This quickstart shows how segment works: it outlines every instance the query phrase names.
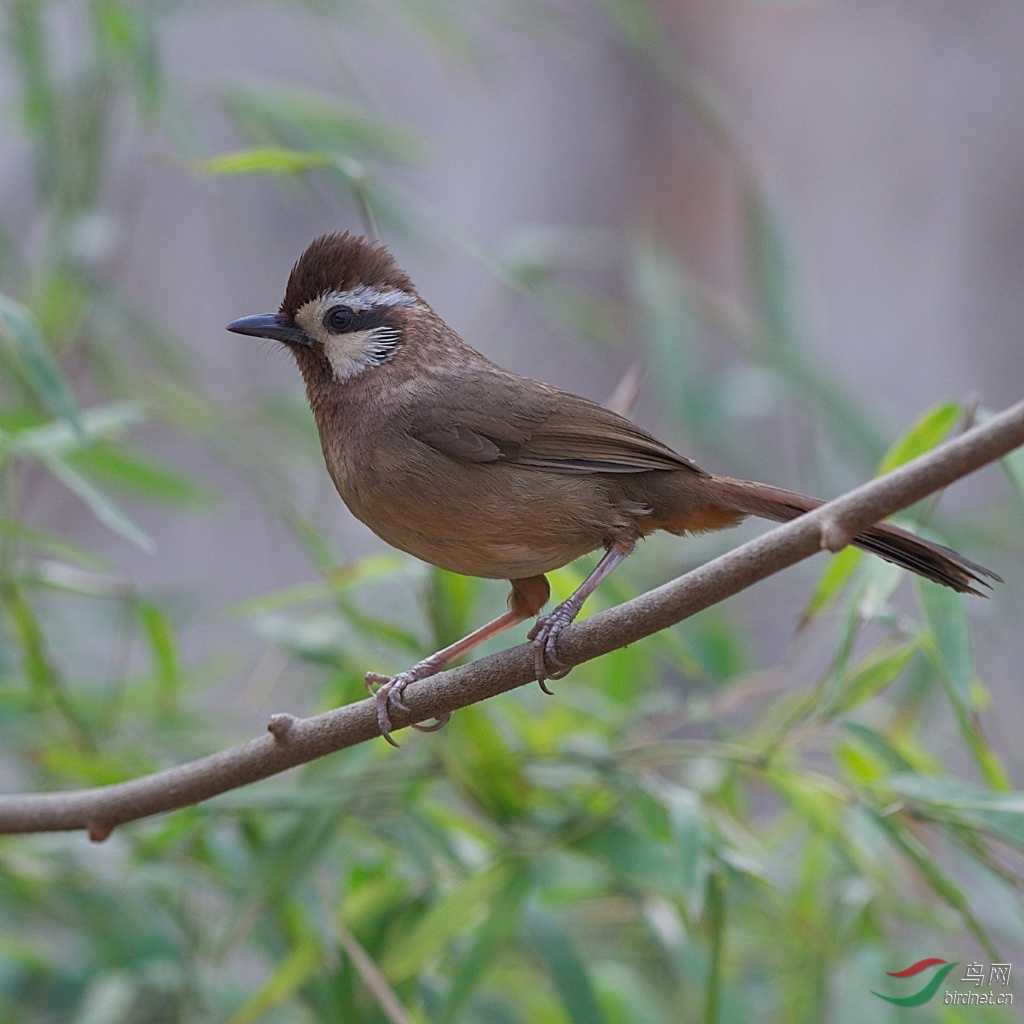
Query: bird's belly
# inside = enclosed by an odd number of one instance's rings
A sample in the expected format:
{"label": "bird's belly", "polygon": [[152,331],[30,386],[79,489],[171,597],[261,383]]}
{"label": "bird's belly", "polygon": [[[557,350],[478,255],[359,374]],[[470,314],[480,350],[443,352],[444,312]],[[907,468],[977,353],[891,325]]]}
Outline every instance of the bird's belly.
{"label": "bird's belly", "polygon": [[381,534],[383,540],[429,563],[459,574],[487,578],[518,579],[546,573],[562,566],[597,546],[589,544],[570,551],[562,544],[556,547],[545,547],[535,543],[519,544],[514,542],[475,544],[470,546],[458,541],[447,542],[408,533],[398,536]]}
{"label": "bird's belly", "polygon": [[429,563],[459,574],[489,578],[520,579],[548,572],[604,545],[610,532],[600,518],[592,515],[595,496],[578,494],[583,478],[566,478],[548,474],[504,468],[500,482],[493,467],[467,467],[468,473],[447,471],[445,483],[406,471],[400,480],[378,472],[334,476],[339,492],[352,512],[387,543]]}

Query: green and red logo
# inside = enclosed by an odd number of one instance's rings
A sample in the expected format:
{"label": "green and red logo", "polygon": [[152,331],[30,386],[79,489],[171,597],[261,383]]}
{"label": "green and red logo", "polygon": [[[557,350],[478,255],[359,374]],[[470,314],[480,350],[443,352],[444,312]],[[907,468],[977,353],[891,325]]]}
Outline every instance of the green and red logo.
{"label": "green and red logo", "polygon": [[917,992],[907,996],[899,997],[888,996],[871,990],[873,994],[886,1001],[899,1006],[914,1007],[922,1005],[932,998],[947,975],[957,964],[957,962],[949,963],[943,959],[932,957],[923,959],[900,971],[892,972],[886,972],[890,977],[899,978],[914,977],[937,965],[946,965],[934,973],[929,981]]}

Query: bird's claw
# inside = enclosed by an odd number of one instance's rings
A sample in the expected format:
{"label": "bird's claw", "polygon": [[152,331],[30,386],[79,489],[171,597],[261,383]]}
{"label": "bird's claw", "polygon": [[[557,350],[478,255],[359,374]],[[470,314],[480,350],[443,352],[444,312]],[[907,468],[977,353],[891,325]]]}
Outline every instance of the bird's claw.
{"label": "bird's claw", "polygon": [[547,679],[560,679],[566,677],[573,667],[564,663],[557,655],[556,646],[558,636],[563,628],[573,620],[568,609],[564,610],[560,605],[550,613],[539,617],[527,636],[532,642],[537,680],[542,690],[547,694],[553,694],[546,684]]}
{"label": "bird's claw", "polygon": [[[384,739],[394,747],[400,746],[391,736],[392,724],[389,713],[389,704],[405,712],[412,711],[401,699],[406,687],[424,677],[419,675],[414,669],[401,672],[391,677],[374,672],[366,673],[364,683],[369,693],[375,698],[378,725]],[[450,713],[444,713],[433,725],[412,724],[412,728],[424,732],[433,732],[443,727],[450,718]]]}

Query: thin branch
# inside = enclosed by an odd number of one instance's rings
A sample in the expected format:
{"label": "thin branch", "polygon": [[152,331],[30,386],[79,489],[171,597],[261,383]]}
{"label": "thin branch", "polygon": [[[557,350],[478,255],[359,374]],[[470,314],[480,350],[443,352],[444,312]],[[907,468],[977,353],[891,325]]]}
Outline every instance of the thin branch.
{"label": "thin branch", "polygon": [[412,1024],[412,1019],[402,1005],[387,979],[357,939],[341,922],[337,920],[336,924],[339,943],[351,960],[357,972],[385,1015],[392,1024]]}
{"label": "thin branch", "polygon": [[[1024,444],[1024,401],[904,466],[759,537],[681,577],[624,604],[566,629],[559,637],[559,657],[573,666],[603,655],[670,626],[819,551],[841,549],[855,534]],[[379,736],[374,700],[368,699],[307,719],[281,713],[272,717],[266,735],[189,763],[127,782],[74,792],[0,796],[0,833],[86,829],[92,840],[100,841],[121,824],[195,803]],[[524,644],[419,682],[402,696],[411,711],[393,710],[392,719],[396,729],[443,715],[534,681],[532,647]]]}

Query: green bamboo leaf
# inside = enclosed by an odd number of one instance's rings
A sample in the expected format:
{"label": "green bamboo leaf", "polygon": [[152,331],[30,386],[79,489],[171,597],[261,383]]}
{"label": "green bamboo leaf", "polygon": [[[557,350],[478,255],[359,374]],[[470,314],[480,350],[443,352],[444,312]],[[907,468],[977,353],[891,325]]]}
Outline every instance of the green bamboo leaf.
{"label": "green bamboo leaf", "polygon": [[19,578],[39,585],[53,588],[70,594],[119,600],[130,598],[133,593],[131,585],[124,580],[106,573],[96,573],[62,562],[47,560],[39,562],[26,572],[19,574]]}
{"label": "green bamboo leaf", "polygon": [[699,342],[701,326],[687,280],[681,268],[670,254],[655,246],[636,246],[629,251],[629,285],[634,304],[639,311],[651,365],[652,383],[666,412],[674,416],[690,438],[710,451],[720,451],[723,420],[717,379],[712,368],[707,366]]}
{"label": "green bamboo leaf", "polygon": [[17,352],[29,382],[40,399],[51,412],[68,422],[81,437],[83,431],[81,415],[71,389],[49,352],[33,316],[26,308],[0,292],[0,334]]}
{"label": "green bamboo leaf", "polygon": [[798,348],[803,336],[801,309],[792,244],[780,210],[762,191],[750,186],[745,193],[746,234],[748,247],[747,258],[755,299],[765,330],[765,339],[771,351],[792,352]]}
{"label": "green bamboo leaf", "polygon": [[119,534],[147,552],[155,551],[155,544],[149,536],[132,522],[116,505],[84,477],[59,457],[51,454],[40,455],[40,461],[59,479],[88,506],[98,520],[114,532]]}
{"label": "green bamboo leaf", "polygon": [[466,878],[438,899],[416,925],[402,935],[388,951],[382,963],[383,972],[395,982],[400,982],[412,976],[425,965],[441,956],[449,940],[479,913],[481,908],[490,905],[496,892],[509,882],[510,866],[506,863],[501,863]]}
{"label": "green bamboo leaf", "polygon": [[508,744],[485,711],[478,707],[468,707],[452,720],[450,741],[442,746],[441,754],[446,775],[459,790],[470,797],[486,814],[489,819],[504,824],[521,820],[529,807],[531,786],[522,769],[521,758]]}
{"label": "green bamboo leaf", "polygon": [[893,843],[913,864],[920,875],[940,899],[961,916],[971,932],[994,959],[998,957],[988,936],[970,909],[970,901],[963,889],[939,867],[933,852],[908,828],[901,815],[880,813],[877,809],[869,808],[871,816]]}
{"label": "green bamboo leaf", "polygon": [[333,95],[276,83],[228,89],[222,99],[223,107],[250,140],[256,143],[310,151],[329,152],[339,155],[373,157],[412,163],[419,155],[423,146],[415,135],[377,117],[370,117],[341,102]]}
{"label": "green bamboo leaf", "polygon": [[962,414],[961,406],[953,401],[938,405],[922,414],[908,430],[889,449],[881,461],[876,475],[883,475],[930,450],[946,438]]}
{"label": "green bamboo leaf", "polygon": [[801,401],[814,403],[821,416],[821,421],[836,444],[862,458],[876,459],[884,447],[874,425],[840,383],[831,379],[825,370],[805,352],[803,314],[804,300],[798,277],[791,236],[779,205],[759,187],[756,181],[750,179],[744,194],[745,217],[749,278],[758,313],[757,348],[754,355],[778,373]]}
{"label": "green bamboo leaf", "polygon": [[[60,123],[59,97],[54,77],[56,62],[51,54],[47,29],[46,11],[42,5],[28,2],[6,4],[7,47],[17,66],[20,91],[18,106],[21,120],[41,144],[40,149],[52,151],[56,148],[54,139]],[[51,173],[41,167],[41,177],[49,178]]]}
{"label": "green bamboo leaf", "polygon": [[0,537],[5,537],[50,556],[74,563],[92,570],[99,571],[110,568],[105,559],[84,547],[64,537],[35,529],[15,520],[0,518]]}
{"label": "green bamboo leaf", "polygon": [[524,919],[528,936],[539,961],[545,966],[560,997],[567,1016],[573,1024],[601,1024],[606,1018],[598,1001],[585,963],[577,951],[569,933],[555,915],[536,905],[527,908]]}
{"label": "green bamboo leaf", "polygon": [[680,854],[680,879],[684,894],[683,903],[690,921],[694,921],[700,916],[706,891],[710,864],[706,849],[709,838],[707,821],[699,799],[693,791],[676,787],[665,794],[671,830]]}
{"label": "green bamboo leaf", "polygon": [[215,493],[212,489],[154,458],[123,447],[105,443],[97,443],[80,453],[74,454],[69,461],[77,468],[88,470],[89,475],[132,495],[133,498],[194,510],[208,509],[214,504]]}
{"label": "green bamboo leaf", "polygon": [[817,780],[805,774],[803,767],[799,766],[793,770],[786,768],[776,768],[767,773],[766,777],[775,791],[798,817],[802,818],[812,831],[819,836],[828,836],[838,839],[842,838],[839,823],[843,806],[836,793],[825,789]]}
{"label": "green bamboo leaf", "polygon": [[825,609],[836,596],[849,582],[864,556],[863,552],[849,545],[828,561],[813,592],[800,616],[799,627],[803,628]]}
{"label": "green bamboo leaf", "polygon": [[229,607],[223,614],[230,618],[244,618],[268,614],[300,604],[332,598],[361,587],[408,578],[411,573],[419,573],[419,567],[402,554],[383,553],[364,558],[348,565],[339,566],[333,561],[327,578],[311,583],[304,583],[274,591],[266,595],[241,602]]}
{"label": "green bamboo leaf", "polygon": [[110,403],[85,410],[81,417],[81,430],[77,431],[65,421],[59,420],[9,431],[4,435],[2,446],[5,450],[25,452],[40,458],[47,456],[60,457],[79,450],[90,441],[117,433],[129,427],[145,421],[145,414],[139,406],[132,403]]}
{"label": "green bamboo leaf", "polygon": [[642,891],[657,891],[677,899],[686,899],[692,895],[681,879],[679,853],[676,846],[638,833],[619,824],[609,823],[595,829],[575,842],[572,848],[580,853],[605,864],[615,876]]}
{"label": "green bamboo leaf", "polygon": [[444,1024],[455,1019],[488,972],[500,958],[500,954],[518,928],[523,902],[532,885],[532,875],[527,865],[521,865],[513,871],[505,883],[496,893],[490,904],[488,916],[477,930],[469,948],[453,971],[450,985],[445,1002],[437,1016],[437,1020]]}
{"label": "green bamboo leaf", "polygon": [[137,610],[152,656],[163,706],[161,710],[166,711],[173,703],[181,675],[178,654],[173,625],[168,614],[151,602],[143,600],[138,603]]}
{"label": "green bamboo leaf", "polygon": [[3,589],[3,599],[11,618],[10,626],[22,660],[22,670],[28,682],[31,693],[38,700],[50,698],[56,690],[58,683],[48,654],[44,632],[38,618],[19,587],[11,580]]}
{"label": "green bamboo leaf", "polygon": [[884,779],[878,786],[884,790],[913,800],[917,810],[937,820],[960,825],[973,831],[981,830],[1024,851],[1024,792],[994,792],[976,787],[954,778],[913,775],[896,775]]}
{"label": "green bamboo leaf", "polygon": [[232,943],[237,937],[237,931],[248,916],[285,899],[298,879],[305,879],[336,835],[339,820],[357,793],[341,788],[333,805],[299,811],[288,816],[285,826],[260,845],[258,861],[239,880],[240,895],[236,898],[232,913],[224,930],[225,942]]}
{"label": "green bamboo leaf", "polygon": [[829,709],[831,716],[846,713],[873,697],[899,675],[913,656],[920,650],[920,642],[917,638],[885,641],[873,650],[846,674],[840,685],[839,692]]}
{"label": "green bamboo leaf", "polygon": [[307,172],[337,165],[337,157],[323,152],[305,152],[279,147],[257,147],[227,153],[193,162],[192,166],[198,173],[207,175],[274,174],[294,174]]}
{"label": "green bamboo leaf", "polygon": [[843,729],[878,759],[888,773],[907,773],[914,772],[923,766],[913,764],[883,736],[873,728],[856,722],[847,721],[842,723]]}
{"label": "green bamboo leaf", "polygon": [[[1012,787],[1008,774],[997,753],[988,742],[981,726],[981,722],[977,712],[961,716],[960,726],[966,743],[984,779],[992,789],[1007,793]],[[971,691],[976,695],[983,691],[980,682]]]}
{"label": "green bamboo leaf", "polygon": [[306,937],[295,946],[277,965],[270,976],[228,1020],[228,1024],[253,1024],[271,1010],[288,1000],[323,965],[324,953],[314,938]]}
{"label": "green bamboo leaf", "polygon": [[950,589],[922,579],[916,579],[919,598],[929,629],[926,646],[954,705],[962,715],[972,707],[972,685],[975,675],[969,625],[963,597]]}

